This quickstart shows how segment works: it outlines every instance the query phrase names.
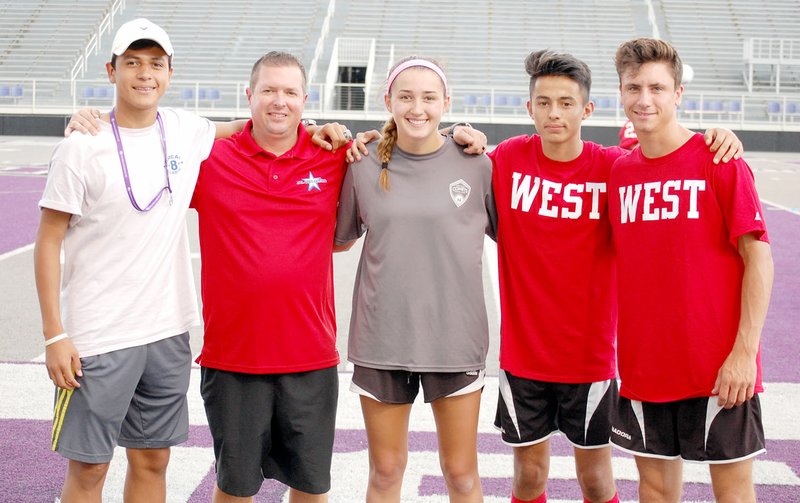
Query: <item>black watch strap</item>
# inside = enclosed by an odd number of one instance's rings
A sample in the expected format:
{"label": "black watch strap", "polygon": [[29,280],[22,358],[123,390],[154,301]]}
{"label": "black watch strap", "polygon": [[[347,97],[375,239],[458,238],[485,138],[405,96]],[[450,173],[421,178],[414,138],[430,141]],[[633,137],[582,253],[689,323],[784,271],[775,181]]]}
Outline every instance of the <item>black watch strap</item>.
{"label": "black watch strap", "polygon": [[459,122],[452,125],[448,128],[448,132],[447,136],[449,137],[453,137],[455,130],[456,126],[462,126],[472,128],[471,124],[467,122]]}

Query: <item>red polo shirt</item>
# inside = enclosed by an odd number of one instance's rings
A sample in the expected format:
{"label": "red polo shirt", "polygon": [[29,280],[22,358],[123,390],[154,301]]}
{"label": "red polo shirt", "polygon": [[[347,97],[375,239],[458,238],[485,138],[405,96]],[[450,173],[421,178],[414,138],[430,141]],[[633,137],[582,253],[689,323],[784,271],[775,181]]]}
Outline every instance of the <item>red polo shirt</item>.
{"label": "red polo shirt", "polygon": [[335,226],[337,202],[345,169],[345,148],[332,153],[314,146],[303,128],[298,128],[298,141],[292,149],[278,157],[265,151],[252,138],[250,121],[243,131],[227,139],[217,141],[201,169],[192,204],[199,214],[203,311],[205,326],[204,344],[197,362],[206,367],[245,373],[286,373],[320,369],[339,364],[335,343],[336,331],[331,253]]}

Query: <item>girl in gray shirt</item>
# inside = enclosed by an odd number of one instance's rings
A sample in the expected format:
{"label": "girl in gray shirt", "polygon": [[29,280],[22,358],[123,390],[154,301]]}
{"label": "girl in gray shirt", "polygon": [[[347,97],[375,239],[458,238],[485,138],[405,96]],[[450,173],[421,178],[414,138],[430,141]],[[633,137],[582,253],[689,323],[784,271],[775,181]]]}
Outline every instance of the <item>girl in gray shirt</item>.
{"label": "girl in gray shirt", "polygon": [[458,145],[438,133],[440,119],[450,103],[445,74],[434,61],[412,57],[399,62],[389,74],[385,103],[392,116],[383,128],[383,139],[370,150],[370,155],[351,165],[344,181],[338,210],[336,244],[345,246],[366,235],[355,283],[347,357],[355,366],[351,389],[360,394],[369,442],[370,473],[367,497],[399,501],[406,460],[409,413],[421,384],[425,401],[431,403],[437,426],[440,460],[451,501],[481,501],[482,493],[477,467],[477,423],[488,342],[488,326],[483,294],[482,261],[484,234],[494,237],[495,213],[491,187],[491,161],[484,155],[467,155]]}

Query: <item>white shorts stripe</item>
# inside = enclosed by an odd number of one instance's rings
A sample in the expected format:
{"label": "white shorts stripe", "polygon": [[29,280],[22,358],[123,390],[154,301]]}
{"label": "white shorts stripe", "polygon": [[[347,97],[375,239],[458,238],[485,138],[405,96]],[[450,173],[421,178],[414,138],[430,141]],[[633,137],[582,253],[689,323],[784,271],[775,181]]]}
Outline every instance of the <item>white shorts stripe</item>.
{"label": "white shorts stripe", "polygon": [[587,409],[584,421],[585,422],[584,429],[584,438],[588,437],[588,431],[590,422],[599,406],[601,401],[611,385],[611,379],[598,382],[593,382],[590,387],[587,398]]}
{"label": "white shorts stripe", "polygon": [[501,369],[499,373],[499,390],[502,398],[506,406],[506,408],[515,428],[518,439],[520,435],[519,423],[517,417],[510,385],[507,378],[506,371]]}
{"label": "white shorts stripe", "polygon": [[643,406],[641,401],[631,400],[631,405],[635,415],[641,431],[641,435],[643,443],[644,448],[646,449],[646,433],[645,428]]}

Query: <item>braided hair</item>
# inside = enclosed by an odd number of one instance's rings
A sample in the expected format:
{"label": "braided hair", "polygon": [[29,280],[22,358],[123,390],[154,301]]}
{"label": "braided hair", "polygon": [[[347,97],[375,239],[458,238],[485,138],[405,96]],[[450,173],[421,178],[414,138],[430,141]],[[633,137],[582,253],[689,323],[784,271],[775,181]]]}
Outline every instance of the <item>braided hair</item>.
{"label": "braided hair", "polygon": [[381,163],[381,170],[379,178],[379,183],[385,192],[389,191],[390,185],[389,181],[388,164],[391,158],[392,153],[398,138],[397,126],[393,117],[390,117],[383,126],[382,133],[382,138],[377,146],[378,157]]}

